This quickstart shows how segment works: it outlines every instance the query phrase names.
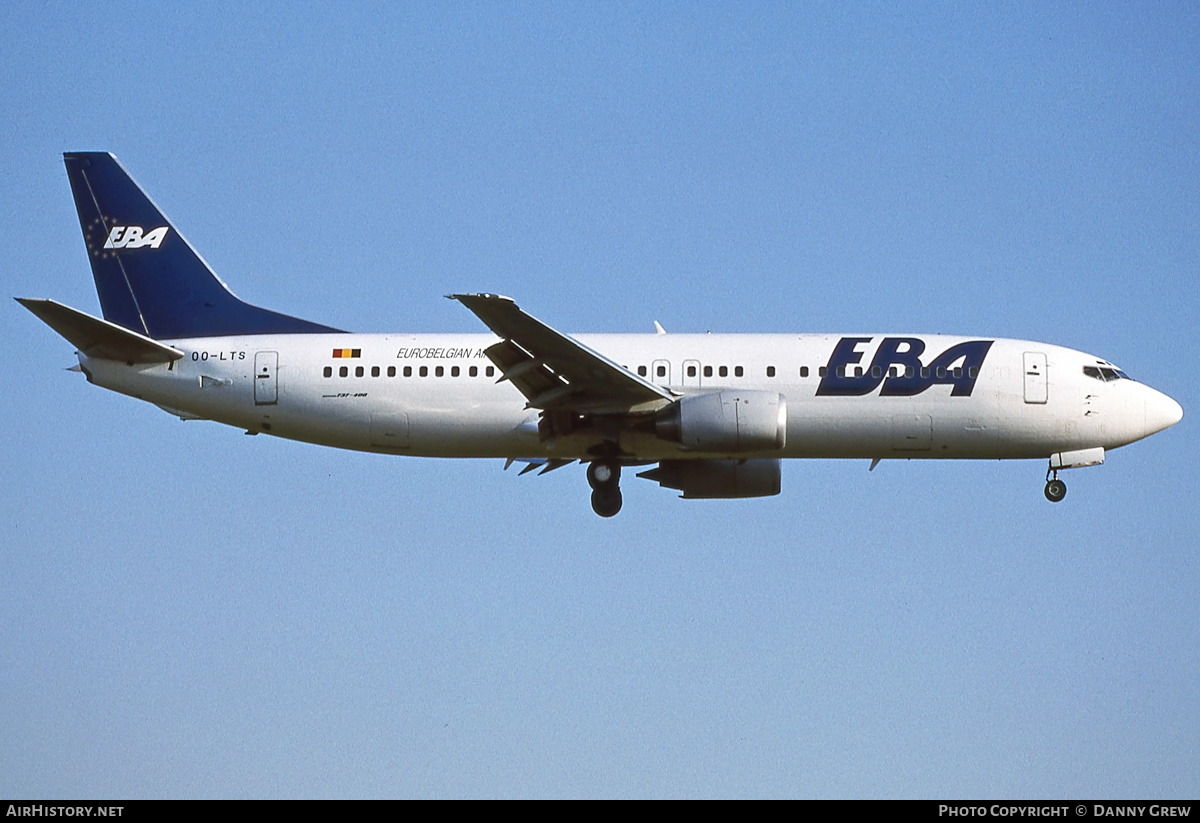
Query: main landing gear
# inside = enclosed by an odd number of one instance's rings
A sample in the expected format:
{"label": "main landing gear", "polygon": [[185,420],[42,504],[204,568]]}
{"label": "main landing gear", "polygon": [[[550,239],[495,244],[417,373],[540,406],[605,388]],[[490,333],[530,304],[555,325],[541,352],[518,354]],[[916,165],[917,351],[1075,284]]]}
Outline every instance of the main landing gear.
{"label": "main landing gear", "polygon": [[1044,492],[1046,499],[1055,503],[1062,501],[1066,497],[1067,489],[1065,482],[1058,479],[1057,473],[1057,469],[1050,468],[1047,473],[1047,480]]}
{"label": "main landing gear", "polygon": [[587,480],[592,489],[591,502],[593,509],[597,515],[607,518],[616,515],[622,507],[622,496],[619,488],[620,464],[614,461],[596,460],[589,463],[587,467]]}

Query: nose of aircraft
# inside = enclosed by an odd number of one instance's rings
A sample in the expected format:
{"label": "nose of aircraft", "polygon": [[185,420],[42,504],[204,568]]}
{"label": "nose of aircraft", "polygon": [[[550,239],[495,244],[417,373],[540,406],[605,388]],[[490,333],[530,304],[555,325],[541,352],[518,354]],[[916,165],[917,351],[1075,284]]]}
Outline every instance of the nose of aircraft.
{"label": "nose of aircraft", "polygon": [[1146,436],[1163,430],[1177,423],[1182,419],[1183,411],[1179,403],[1168,396],[1146,386],[1147,390],[1144,401]]}

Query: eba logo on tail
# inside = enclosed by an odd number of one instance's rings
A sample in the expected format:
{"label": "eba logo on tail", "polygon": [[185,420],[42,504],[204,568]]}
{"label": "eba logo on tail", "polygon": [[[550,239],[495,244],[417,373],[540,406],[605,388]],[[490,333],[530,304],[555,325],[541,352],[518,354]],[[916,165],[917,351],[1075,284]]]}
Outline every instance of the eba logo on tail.
{"label": "eba logo on tail", "polygon": [[108,236],[103,248],[108,249],[137,249],[147,247],[158,249],[168,232],[168,226],[156,228],[146,234],[141,226],[114,226]]}

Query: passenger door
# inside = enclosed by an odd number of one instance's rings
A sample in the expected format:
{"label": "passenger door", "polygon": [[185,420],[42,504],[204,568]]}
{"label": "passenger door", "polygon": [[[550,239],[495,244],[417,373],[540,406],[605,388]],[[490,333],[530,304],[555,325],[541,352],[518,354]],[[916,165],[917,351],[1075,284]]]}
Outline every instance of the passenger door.
{"label": "passenger door", "polygon": [[278,353],[265,351],[255,353],[254,396],[256,405],[272,405],[278,402],[277,372],[278,368]]}
{"label": "passenger door", "polygon": [[1047,358],[1044,353],[1036,352],[1025,352],[1024,357],[1024,401],[1028,404],[1046,404],[1048,397],[1047,366]]}

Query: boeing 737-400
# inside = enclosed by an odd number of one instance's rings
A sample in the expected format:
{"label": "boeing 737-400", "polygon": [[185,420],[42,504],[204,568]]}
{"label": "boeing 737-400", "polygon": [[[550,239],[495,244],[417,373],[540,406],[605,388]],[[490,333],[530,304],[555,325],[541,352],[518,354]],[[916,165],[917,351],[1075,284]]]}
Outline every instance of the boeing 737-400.
{"label": "boeing 737-400", "polygon": [[150,402],[183,419],[209,419],[245,430],[329,446],[396,455],[506,459],[546,472],[577,461],[584,462],[594,511],[607,518],[621,510],[621,469],[645,466],[638,475],[682,492],[684,498],[746,498],[779,494],[782,458],[888,459],[1039,459],[1048,461],[1044,496],[1057,503],[1067,492],[1059,470],[1101,464],[1107,452],[1170,427],[1182,418],[1181,405],[1105,360],[1063,347],[1021,340],[914,334],[664,334],[567,335],[525,313],[511,298],[488,294],[453,294],[490,332],[478,334],[355,334],[260,308],[237,299],[111,153],[67,153],[65,162],[104,319],[49,300],[18,298],[23,305],[77,348],[78,367],[91,383]]}

